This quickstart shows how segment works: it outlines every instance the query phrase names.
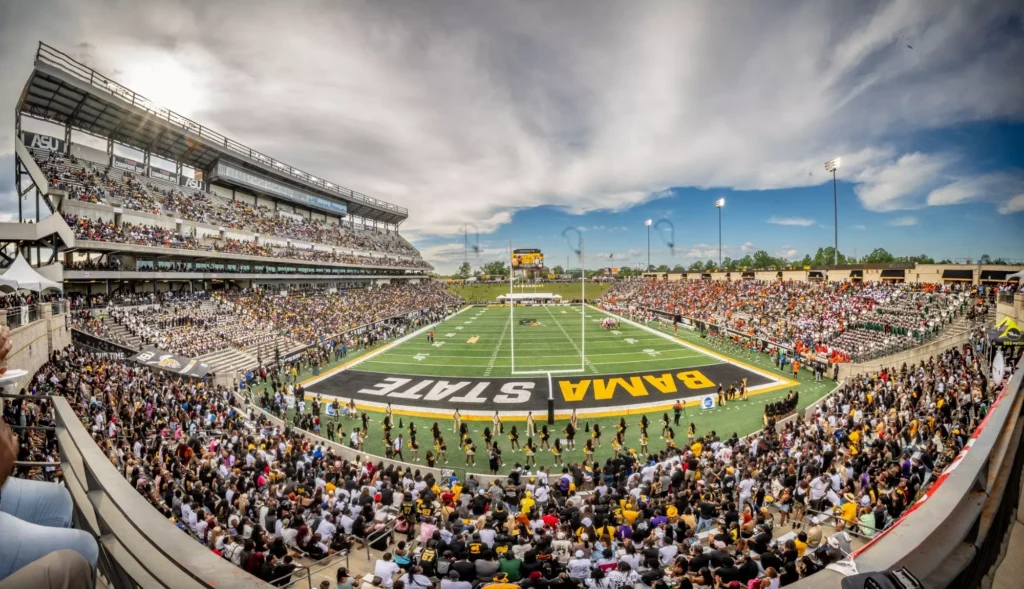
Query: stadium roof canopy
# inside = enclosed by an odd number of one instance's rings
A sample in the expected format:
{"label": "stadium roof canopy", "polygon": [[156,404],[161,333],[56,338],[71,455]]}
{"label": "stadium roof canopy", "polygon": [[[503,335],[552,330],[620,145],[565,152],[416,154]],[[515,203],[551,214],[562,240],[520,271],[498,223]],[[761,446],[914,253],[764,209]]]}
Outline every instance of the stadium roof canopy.
{"label": "stadium roof canopy", "polygon": [[349,213],[367,219],[397,224],[408,218],[408,210],[326,181],[272,158],[158,105],[44,43],[40,43],[32,72],[24,88],[17,107],[20,114],[81,130],[208,173],[214,170],[220,159],[298,188],[346,203]]}

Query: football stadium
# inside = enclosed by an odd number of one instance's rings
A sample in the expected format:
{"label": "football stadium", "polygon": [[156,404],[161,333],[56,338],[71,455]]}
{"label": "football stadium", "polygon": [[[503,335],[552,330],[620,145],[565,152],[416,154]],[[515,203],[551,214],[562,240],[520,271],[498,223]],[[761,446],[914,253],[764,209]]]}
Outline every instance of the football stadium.
{"label": "football stadium", "polygon": [[[592,48],[583,37],[554,38],[549,27],[577,16],[510,3],[501,25],[474,9],[391,13],[384,7],[329,8],[342,33],[321,38],[338,62],[284,66],[265,53],[312,41],[236,14],[247,36],[221,28],[218,40],[189,31],[166,43],[148,19],[96,8],[113,26],[150,38],[70,41],[51,25],[25,28],[53,39],[11,42],[13,137],[0,151],[14,166],[0,212],[0,587],[125,588],[756,589],[1020,587],[1024,521],[1019,514],[1024,466],[1024,240],[1019,160],[1000,160],[1005,145],[965,123],[958,136],[1004,168],[971,176],[953,155],[856,146],[876,125],[830,128],[829,157],[792,173],[778,169],[736,178],[711,146],[718,128],[743,124],[741,103],[719,96],[706,120],[645,130],[644,111],[666,105],[620,94],[598,76],[646,45]],[[871,9],[905,31],[878,46],[940,60],[932,38],[920,32],[935,8],[920,5],[907,16]],[[778,146],[758,153],[775,163],[791,157],[782,131],[814,121],[817,105],[801,120],[767,117],[750,127],[751,144],[767,123]],[[579,148],[608,140],[596,132],[626,126],[609,161],[562,160],[557,146]],[[846,47],[834,63],[884,72],[891,58]],[[682,146],[666,134],[691,135],[708,153],[678,152],[687,163],[661,158]],[[842,114],[879,92],[866,82],[837,103]],[[1000,30],[989,42],[1020,58],[1021,35]],[[634,86],[657,96],[681,62]],[[566,56],[537,56],[527,29]],[[942,21],[952,39],[983,24]],[[620,24],[646,34],[659,31],[653,9],[644,25]],[[261,18],[284,25],[297,15],[260,11]],[[427,97],[436,81],[448,94],[449,105]],[[437,37],[460,21],[474,34]],[[728,141],[743,166],[745,137]],[[566,171],[530,167],[546,157]],[[508,75],[510,88],[480,85]],[[992,9],[1019,23],[1019,9]],[[932,212],[959,207],[947,221]]]}

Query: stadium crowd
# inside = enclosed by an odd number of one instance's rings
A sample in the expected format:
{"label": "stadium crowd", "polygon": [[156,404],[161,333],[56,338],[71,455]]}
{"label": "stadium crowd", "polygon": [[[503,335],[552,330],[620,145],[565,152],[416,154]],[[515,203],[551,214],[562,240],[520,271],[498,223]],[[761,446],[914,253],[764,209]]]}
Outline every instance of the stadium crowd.
{"label": "stadium crowd", "polygon": [[226,238],[206,244],[191,234],[186,235],[172,229],[151,225],[135,224],[124,222],[119,225],[109,222],[70,215],[65,215],[65,220],[78,239],[121,243],[181,249],[214,251],[226,253],[295,260],[327,262],[341,264],[431,269],[430,264],[420,258],[409,260],[384,256],[380,257],[361,256],[318,250],[313,248],[305,249]]}
{"label": "stadium crowd", "polygon": [[[361,584],[342,569],[337,576],[342,587],[425,587],[770,588],[785,586],[850,554],[856,537],[870,538],[897,520],[962,449],[994,400],[994,388],[970,346],[951,348],[928,360],[850,379],[811,414],[778,426],[771,417],[765,430],[746,438],[715,432],[690,432],[690,441],[648,453],[623,452],[602,462],[574,461],[555,471],[514,466],[508,476],[485,484],[474,478],[436,480],[433,475],[339,455],[326,444],[267,423],[265,416],[228,391],[68,348],[54,353],[29,384],[32,394],[61,394],[68,399],[116,468],[164,515],[211,550],[262,579],[284,586],[298,566],[366,542],[388,551]],[[639,441],[647,432],[633,432],[623,438]],[[314,402],[311,411],[319,418],[323,406]]]}
{"label": "stadium crowd", "polygon": [[960,316],[987,313],[987,300],[979,302],[972,286],[949,285],[916,287],[900,283],[851,283],[735,281],[656,281],[639,279],[617,282],[603,297],[606,308],[632,313],[658,311],[673,315],[677,314],[712,325],[729,329],[774,345],[782,345],[803,353],[811,352],[835,362],[864,359],[915,345],[933,336]]}
{"label": "stadium crowd", "polygon": [[397,234],[380,233],[371,229],[362,230],[295,215],[281,215],[263,206],[228,200],[197,190],[186,190],[130,172],[89,162],[81,162],[75,157],[36,150],[36,160],[53,186],[68,190],[70,198],[98,204],[110,204],[157,215],[165,215],[227,228],[297,240],[349,248],[378,253],[419,256],[415,248]]}

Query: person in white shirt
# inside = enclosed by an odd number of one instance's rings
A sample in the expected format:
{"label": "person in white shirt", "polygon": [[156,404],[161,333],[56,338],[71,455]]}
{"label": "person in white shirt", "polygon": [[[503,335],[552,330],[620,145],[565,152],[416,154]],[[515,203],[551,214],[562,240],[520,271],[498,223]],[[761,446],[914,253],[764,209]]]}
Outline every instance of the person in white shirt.
{"label": "person in white shirt", "polygon": [[316,531],[318,533],[325,539],[333,538],[337,529],[333,521],[333,516],[330,514],[326,514],[321,521]]}
{"label": "person in white shirt", "polygon": [[388,552],[383,555],[382,559],[378,559],[375,564],[374,571],[374,575],[381,578],[383,587],[392,587],[394,583],[394,574],[402,570],[393,560],[392,553]]}
{"label": "person in white shirt", "polygon": [[577,550],[574,558],[570,559],[566,568],[571,578],[576,581],[584,581],[590,577],[590,572],[592,568],[592,564],[589,558],[586,558],[583,550]]}
{"label": "person in white shirt", "polygon": [[664,566],[670,566],[678,553],[678,547],[673,543],[662,546],[658,549],[659,555],[659,562]]}

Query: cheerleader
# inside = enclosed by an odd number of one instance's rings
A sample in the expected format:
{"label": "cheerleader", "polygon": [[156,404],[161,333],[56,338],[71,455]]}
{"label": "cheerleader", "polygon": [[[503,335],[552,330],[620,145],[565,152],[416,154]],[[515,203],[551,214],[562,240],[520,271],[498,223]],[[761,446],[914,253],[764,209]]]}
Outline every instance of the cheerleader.
{"label": "cheerleader", "polygon": [[492,419],[493,433],[496,435],[500,435],[503,431],[503,424],[497,411],[495,411]]}
{"label": "cheerleader", "polygon": [[648,446],[648,436],[646,431],[642,429],[640,437],[640,453],[644,455],[649,455]]}
{"label": "cheerleader", "polygon": [[460,423],[458,431],[460,438],[460,445],[464,445],[466,440],[468,439],[468,426],[464,423]]}
{"label": "cheerleader", "polygon": [[573,409],[570,419],[570,423],[575,431],[579,431],[578,424],[578,419],[576,409]]}
{"label": "cheerleader", "polygon": [[357,436],[358,442],[358,450],[363,452],[366,435],[366,430],[367,429],[363,428],[358,430]]}
{"label": "cheerleader", "polygon": [[493,439],[493,434],[489,428],[485,427],[482,434],[484,438],[485,443],[485,447],[490,447],[492,443]]}
{"label": "cheerleader", "polygon": [[393,411],[392,407],[389,402],[386,407],[385,416],[385,420],[388,425],[388,432],[392,428],[394,424],[393,419]]}
{"label": "cheerleader", "polygon": [[571,450],[575,450],[575,441],[574,439],[577,431],[575,425],[571,422],[564,428],[563,432],[566,436],[566,443],[567,449]]}
{"label": "cheerleader", "polygon": [[453,418],[453,433],[462,434],[462,425],[461,415],[458,409],[456,409]]}
{"label": "cheerleader", "polygon": [[687,434],[688,446],[692,446],[693,444],[696,432],[696,428],[695,424],[691,422],[689,425]]}
{"label": "cheerleader", "polygon": [[614,457],[619,457],[623,447],[623,442],[622,433],[620,432],[613,438],[612,442],[612,446],[614,453]]}
{"label": "cheerleader", "polygon": [[536,452],[536,448],[533,441],[532,437],[529,436],[523,449],[526,457],[525,460],[525,465],[528,469],[531,464],[536,465],[535,456]]}
{"label": "cheerleader", "polygon": [[411,451],[411,457],[413,462],[419,462],[420,460],[418,455],[419,449],[419,444],[415,438],[416,437],[410,437],[407,445],[409,450]]}
{"label": "cheerleader", "polygon": [[436,464],[435,458],[433,454],[430,450],[427,450],[425,457],[425,463],[428,468],[434,468]]}
{"label": "cheerleader", "polygon": [[[355,418],[357,414],[357,410],[354,398],[352,398],[348,404],[349,412],[349,416]],[[364,423],[364,429],[365,427],[365,421]],[[336,415],[337,418],[337,412]]]}
{"label": "cheerleader", "polygon": [[513,425],[508,435],[510,442],[510,447],[511,451],[515,452],[520,447],[518,442],[519,438],[519,434],[515,425]]}
{"label": "cheerleader", "polygon": [[526,420],[526,434],[528,437],[532,437],[536,435],[535,423],[532,411],[529,411]]}
{"label": "cheerleader", "polygon": [[367,412],[363,411],[360,416],[362,425],[362,431],[367,431],[369,424],[369,417]]}
{"label": "cheerleader", "polygon": [[468,465],[475,466],[475,459],[476,445],[472,440],[467,438],[463,446],[466,456],[466,464]]}
{"label": "cheerleader", "polygon": [[410,422],[408,426],[407,431],[410,437],[411,438],[415,438],[416,434],[416,428],[414,422],[410,420]]}
{"label": "cheerleader", "polygon": [[561,458],[562,451],[560,439],[556,439],[552,448],[551,449],[554,459],[555,464],[563,465],[562,456]]}
{"label": "cheerleader", "polygon": [[617,433],[625,434],[626,430],[627,430],[628,426],[624,418],[625,417],[621,417],[617,426]]}
{"label": "cheerleader", "polygon": [[587,439],[584,444],[583,450],[585,455],[585,461],[589,462],[593,460],[594,448],[593,439]]}
{"label": "cheerleader", "polygon": [[438,436],[435,440],[434,448],[437,453],[437,460],[439,461],[443,460],[444,464],[448,464],[447,453],[447,446],[445,441],[442,436]]}
{"label": "cheerleader", "polygon": [[441,437],[441,433],[438,422],[436,420],[431,427],[432,438],[436,440]]}
{"label": "cheerleader", "polygon": [[740,399],[745,401],[748,400],[747,378],[745,377],[741,380],[740,394]]}
{"label": "cheerleader", "polygon": [[637,424],[640,427],[642,436],[648,436],[648,429],[650,422],[645,413]]}
{"label": "cheerleader", "polygon": [[668,449],[675,449],[674,434],[675,436],[674,430],[670,427],[667,432],[665,437],[666,447]]}
{"label": "cheerleader", "polygon": [[389,415],[385,415],[384,419],[382,421],[382,428],[386,436],[390,437],[392,429],[392,423]]}
{"label": "cheerleader", "polygon": [[550,433],[548,430],[547,425],[543,425],[540,432],[541,446],[540,444],[541,449],[549,449],[549,443]]}
{"label": "cheerleader", "polygon": [[595,423],[593,427],[592,433],[591,435],[593,440],[594,440],[597,447],[601,447],[601,437],[602,433],[599,424]]}
{"label": "cheerleader", "polygon": [[663,427],[661,434],[661,437],[664,438],[669,428],[671,421],[667,413],[663,413],[661,420]]}
{"label": "cheerleader", "polygon": [[389,434],[385,433],[382,440],[382,443],[385,449],[385,457],[391,459],[394,457],[393,442]]}

